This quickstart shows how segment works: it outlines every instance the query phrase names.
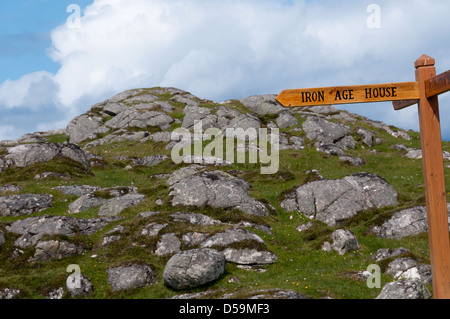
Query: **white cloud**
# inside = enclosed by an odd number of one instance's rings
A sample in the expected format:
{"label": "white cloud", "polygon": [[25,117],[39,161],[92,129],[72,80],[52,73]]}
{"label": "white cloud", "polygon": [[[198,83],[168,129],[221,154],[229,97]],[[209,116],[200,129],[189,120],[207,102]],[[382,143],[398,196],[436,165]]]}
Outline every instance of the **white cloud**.
{"label": "white cloud", "polygon": [[[415,0],[377,1],[381,8],[382,29],[369,29],[366,25],[368,14],[365,9],[372,2],[358,1],[320,1],[310,2],[302,0],[288,2],[272,0],[189,0],[96,0],[83,11],[80,29],[69,28],[65,23],[52,31],[53,45],[48,51],[51,58],[62,65],[56,74],[41,72],[29,74],[16,81],[7,81],[0,85],[0,108],[38,108],[51,105],[64,113],[64,117],[43,123],[29,123],[33,127],[49,127],[52,123],[58,125],[87,110],[89,106],[126,89],[139,87],[172,86],[187,90],[200,97],[218,101],[265,93],[277,93],[286,88],[293,88],[405,81],[414,81],[413,62],[424,52],[436,58],[440,69],[444,71],[450,68],[448,33],[450,25],[448,18],[449,6],[446,1],[433,0],[427,1]],[[417,120],[412,109],[394,112],[388,103],[373,107],[360,106],[351,110],[363,115],[405,128],[417,128]]]}

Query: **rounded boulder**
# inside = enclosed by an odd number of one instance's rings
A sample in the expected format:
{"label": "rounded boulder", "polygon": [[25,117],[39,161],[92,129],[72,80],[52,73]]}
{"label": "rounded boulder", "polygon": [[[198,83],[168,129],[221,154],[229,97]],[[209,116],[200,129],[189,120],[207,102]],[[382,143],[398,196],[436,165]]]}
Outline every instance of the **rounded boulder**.
{"label": "rounded boulder", "polygon": [[173,255],[167,263],[163,274],[164,284],[168,287],[177,290],[196,288],[212,282],[216,280],[224,273],[226,261],[224,254],[213,249],[205,248],[200,248],[181,252]]}

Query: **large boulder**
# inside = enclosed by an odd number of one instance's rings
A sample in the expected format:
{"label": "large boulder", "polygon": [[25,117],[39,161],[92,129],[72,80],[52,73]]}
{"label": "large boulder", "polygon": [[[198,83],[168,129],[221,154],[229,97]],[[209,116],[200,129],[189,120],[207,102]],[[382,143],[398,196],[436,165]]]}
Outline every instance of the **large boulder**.
{"label": "large boulder", "polygon": [[241,99],[240,102],[246,107],[253,112],[257,113],[259,115],[277,114],[284,110],[284,108],[276,99],[276,95],[268,94],[269,95],[264,95],[252,96]]}
{"label": "large boulder", "polygon": [[349,127],[344,125],[338,124],[331,122],[319,117],[308,117],[308,119],[303,123],[302,128],[306,132],[306,136],[309,140],[323,143],[327,144],[331,143],[335,143],[346,136],[352,132]]}
{"label": "large boulder", "polygon": [[294,126],[300,123],[299,122],[290,110],[284,110],[282,111],[281,111],[277,119],[276,118],[276,122],[279,128],[283,129]]}
{"label": "large boulder", "polygon": [[199,249],[189,250],[181,252],[172,256],[166,265],[163,273],[164,283],[167,287],[178,290],[195,288],[212,282],[218,279],[225,271],[226,260],[224,255],[216,250],[205,248],[201,248]]}
{"label": "large boulder", "polygon": [[[399,211],[393,214],[391,218],[380,225],[373,227],[372,230],[379,238],[393,238],[398,239],[423,233],[428,231],[427,214],[425,206],[420,206]],[[449,216],[448,220],[450,224],[450,203],[447,206]]]}
{"label": "large boulder", "polygon": [[397,193],[393,187],[384,179],[376,175],[369,173],[358,173],[339,180],[321,180],[308,183],[299,187],[287,195],[281,203],[281,207],[287,211],[298,211],[310,218],[319,220],[330,226],[333,226],[354,216],[359,212],[372,208],[380,208],[390,206],[394,206],[398,203],[397,198]]}
{"label": "large boulder", "polygon": [[333,244],[332,242],[331,247],[331,248],[336,251],[340,255],[344,255],[348,252],[354,250],[359,250],[360,246],[358,241],[356,237],[350,230],[344,229],[339,229],[332,233]]}
{"label": "large boulder", "polygon": [[4,156],[4,162],[6,165],[2,168],[16,167],[20,168],[32,166],[37,163],[50,161],[56,158],[67,158],[79,163],[88,171],[90,167],[89,161],[85,152],[75,144],[61,143],[38,143],[36,144],[24,144],[13,147],[7,149],[8,154]]}
{"label": "large boulder", "polygon": [[98,116],[91,116],[87,114],[84,114],[73,119],[68,125],[66,129],[67,135],[69,135],[71,143],[79,143],[91,139],[95,139],[98,134],[102,134],[107,133],[110,129],[104,126],[102,117]]}
{"label": "large boulder", "polygon": [[261,216],[268,216],[269,212],[265,205],[251,197],[247,191],[250,187],[250,184],[243,180],[221,171],[203,171],[196,166],[194,166],[191,171],[183,170],[183,173],[176,172],[167,180],[170,185],[170,199],[173,206],[179,205],[200,207],[209,206],[213,208],[224,209],[237,209],[247,214]]}

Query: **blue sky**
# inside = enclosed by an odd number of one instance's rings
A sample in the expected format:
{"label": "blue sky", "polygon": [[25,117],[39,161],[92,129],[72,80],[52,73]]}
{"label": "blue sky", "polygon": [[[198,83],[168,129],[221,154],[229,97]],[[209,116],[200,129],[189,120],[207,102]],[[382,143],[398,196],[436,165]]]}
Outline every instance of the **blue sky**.
{"label": "blue sky", "polygon": [[[50,33],[52,29],[65,22],[70,14],[66,12],[67,6],[75,2],[71,0],[0,0],[0,38],[1,47],[0,48],[0,83],[7,79],[16,79],[25,74],[37,71],[46,70],[52,73],[56,73],[60,65],[55,62],[46,55],[46,51],[52,44]],[[92,0],[77,0],[76,3],[82,6],[92,3]]]}
{"label": "blue sky", "polygon": [[[172,86],[186,90],[200,97],[219,101],[267,93],[279,93],[282,89],[408,81],[414,81],[414,61],[424,53],[436,58],[438,74],[450,69],[450,2],[446,0],[389,0],[372,1],[236,0],[0,0],[0,139],[16,139],[25,133],[65,127],[72,118],[87,111],[90,106],[124,90],[137,87]],[[338,107],[406,129],[419,129],[416,107],[398,112],[393,111],[390,103],[379,103]],[[450,98],[449,93],[440,97],[443,138],[450,141]],[[369,28],[367,7],[375,2],[381,10],[381,28]],[[66,12],[71,3],[81,7],[80,28],[71,28],[66,22],[73,12]]]}

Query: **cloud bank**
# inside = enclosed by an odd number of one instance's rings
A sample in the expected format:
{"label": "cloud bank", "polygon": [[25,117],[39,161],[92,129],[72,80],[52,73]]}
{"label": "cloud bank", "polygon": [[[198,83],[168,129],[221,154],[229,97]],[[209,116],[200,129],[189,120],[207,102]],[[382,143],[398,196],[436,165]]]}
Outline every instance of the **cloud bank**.
{"label": "cloud bank", "polygon": [[[381,11],[381,29],[372,29],[367,26],[369,1],[339,1],[211,0],[96,0],[82,12],[79,28],[72,28],[67,24],[60,25],[51,32],[52,45],[46,53],[61,66],[55,74],[44,71],[26,74],[16,80],[8,80],[0,84],[0,139],[17,138],[23,133],[65,127],[70,119],[86,111],[90,106],[126,89],[142,87],[171,86],[180,88],[200,97],[218,101],[267,93],[279,93],[282,89],[294,88],[410,81],[414,80],[414,61],[424,53],[437,59],[438,72],[450,69],[450,43],[448,37],[450,5],[444,0],[414,0],[378,1]],[[403,128],[418,129],[417,108],[394,112],[390,103],[377,104],[340,107]],[[450,100],[447,95],[440,98],[444,137],[450,138],[450,105]]]}

